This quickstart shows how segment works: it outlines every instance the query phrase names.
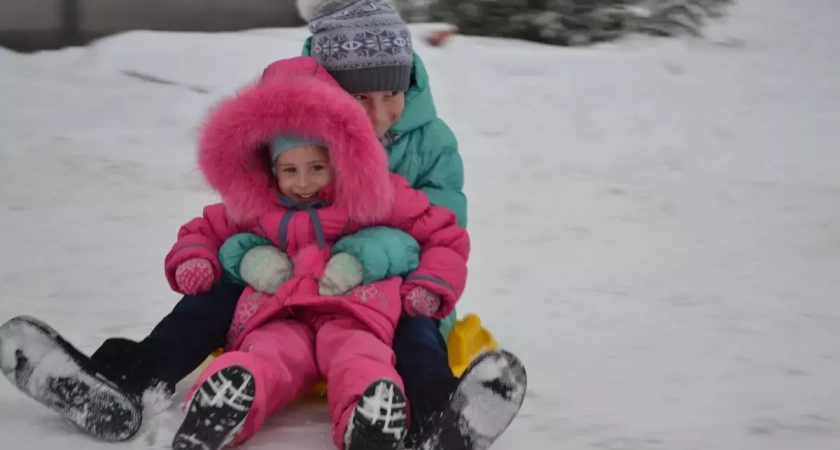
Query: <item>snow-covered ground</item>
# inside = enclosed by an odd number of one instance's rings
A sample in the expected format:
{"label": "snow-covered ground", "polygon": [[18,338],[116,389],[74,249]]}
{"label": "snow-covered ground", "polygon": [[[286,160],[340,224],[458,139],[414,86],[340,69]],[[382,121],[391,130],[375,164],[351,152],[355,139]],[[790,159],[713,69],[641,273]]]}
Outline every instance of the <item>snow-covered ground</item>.
{"label": "snow-covered ground", "polygon": [[[666,40],[640,37],[591,48],[564,49],[511,41],[457,37],[440,49],[417,44],[430,72],[438,110],[458,134],[466,166],[472,239],[471,280],[460,310],[478,312],[502,344],[522,356],[530,372],[530,392],[520,416],[493,449],[712,450],[840,449],[840,60],[836,0],[740,0],[731,18],[711,28],[708,41]],[[127,33],[81,48],[24,56],[0,50],[0,322],[24,312],[45,319],[87,352],[111,335],[141,338],[178,300],[163,281],[162,262],[179,226],[215,198],[204,188],[193,163],[194,132],[208,106],[256,76],[274,59],[296,55],[307,32],[304,28],[223,34]],[[0,379],[0,448],[52,449],[163,448],[178,419],[175,406],[150,419],[139,438],[126,445],[92,443]],[[324,406],[316,404],[294,407],[243,449],[332,449]]]}

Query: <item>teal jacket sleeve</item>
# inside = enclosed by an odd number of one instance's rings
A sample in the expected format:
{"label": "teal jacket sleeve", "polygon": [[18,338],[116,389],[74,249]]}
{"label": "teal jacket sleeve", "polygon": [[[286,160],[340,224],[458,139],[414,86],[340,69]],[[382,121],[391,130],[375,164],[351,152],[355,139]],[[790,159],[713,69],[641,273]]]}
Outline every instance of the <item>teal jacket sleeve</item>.
{"label": "teal jacket sleeve", "polygon": [[221,247],[218,254],[218,258],[222,267],[222,274],[223,280],[242,285],[246,285],[245,281],[240,277],[240,267],[242,259],[246,252],[254,247],[263,246],[274,246],[271,242],[253,233],[238,233],[225,240]]}
{"label": "teal jacket sleeve", "polygon": [[[423,170],[412,187],[424,191],[427,195],[431,204],[444,207],[455,213],[458,225],[466,228],[468,220],[467,209],[467,198],[463,192],[464,180],[464,172],[463,161],[458,149],[457,138],[445,122],[438,118],[427,126],[424,131],[422,144],[424,149],[431,149],[431,152],[421,152],[423,160]],[[456,325],[457,317],[457,308],[450,315],[440,321],[439,330],[446,342]]]}
{"label": "teal jacket sleeve", "polygon": [[363,284],[395,276],[403,276],[415,270],[419,264],[420,247],[416,240],[406,233],[400,230],[384,227],[369,227],[341,239],[333,246],[332,253],[347,253],[357,258],[362,265],[364,273]]}
{"label": "teal jacket sleeve", "polygon": [[423,134],[423,147],[438,150],[433,152],[421,153],[423,160],[423,171],[415,182],[413,187],[426,193],[432,205],[445,207],[456,214],[458,226],[467,227],[467,198],[463,192],[464,180],[464,170],[462,157],[458,151],[457,141],[451,129],[442,120],[438,119],[430,124]]}

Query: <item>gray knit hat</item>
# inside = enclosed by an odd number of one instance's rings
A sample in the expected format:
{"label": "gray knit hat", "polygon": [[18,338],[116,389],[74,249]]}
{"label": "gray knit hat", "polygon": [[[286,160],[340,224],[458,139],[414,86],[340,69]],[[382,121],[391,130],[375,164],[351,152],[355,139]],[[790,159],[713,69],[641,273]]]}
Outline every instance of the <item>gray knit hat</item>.
{"label": "gray knit hat", "polygon": [[413,61],[412,43],[409,30],[394,7],[383,0],[297,0],[298,10],[302,17],[309,22],[309,28],[312,34],[311,45],[311,54],[337,81],[350,94],[379,91],[408,91]]}

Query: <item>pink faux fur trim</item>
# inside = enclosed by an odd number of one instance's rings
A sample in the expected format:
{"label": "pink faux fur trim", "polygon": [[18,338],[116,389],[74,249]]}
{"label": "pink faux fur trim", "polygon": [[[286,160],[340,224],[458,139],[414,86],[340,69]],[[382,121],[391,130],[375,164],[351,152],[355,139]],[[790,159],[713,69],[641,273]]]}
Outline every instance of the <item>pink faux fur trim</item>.
{"label": "pink faux fur trim", "polygon": [[362,107],[349,95],[339,88],[336,82],[311,57],[298,57],[276,62],[267,68],[261,81],[222,101],[209,115],[201,134],[198,152],[199,167],[210,186],[220,193],[231,219],[238,223],[250,223],[262,214],[278,208],[279,198],[266,147],[270,138],[280,132],[292,132],[319,139],[327,143],[336,178],[336,206],[346,209],[352,220],[361,224],[370,224],[384,220],[390,215],[394,196],[393,187],[389,180],[388,157]]}

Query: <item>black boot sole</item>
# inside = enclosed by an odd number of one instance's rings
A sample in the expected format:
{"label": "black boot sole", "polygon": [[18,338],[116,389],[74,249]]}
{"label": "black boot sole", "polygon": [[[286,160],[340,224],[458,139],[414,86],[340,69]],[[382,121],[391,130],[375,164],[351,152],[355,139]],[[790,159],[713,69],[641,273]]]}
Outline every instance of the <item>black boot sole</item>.
{"label": "black boot sole", "polygon": [[172,450],[217,450],[229,443],[240,429],[253,405],[256,387],[255,381],[250,371],[239,365],[224,368],[212,375],[197,388],[188,406],[187,413],[173,440]]}
{"label": "black boot sole", "polygon": [[142,406],[139,398],[126,392],[97,372],[93,367],[88,357],[80,352],[43,321],[28,316],[18,316],[0,326],[0,368],[5,376],[23,393],[56,412],[87,434],[102,441],[121,442],[132,438],[139,429],[142,421]]}
{"label": "black boot sole", "polygon": [[527,374],[521,361],[514,355],[504,350],[494,350],[480,355],[470,364],[462,376],[449,405],[425,433],[418,444],[413,447],[418,450],[487,450],[512,422],[518,414],[524,400],[527,389]]}
{"label": "black boot sole", "polygon": [[395,450],[401,445],[406,433],[407,417],[407,407],[405,395],[399,387],[392,380],[378,380],[370,385],[364,392],[357,404],[351,420],[349,435],[346,444],[346,450]]}

